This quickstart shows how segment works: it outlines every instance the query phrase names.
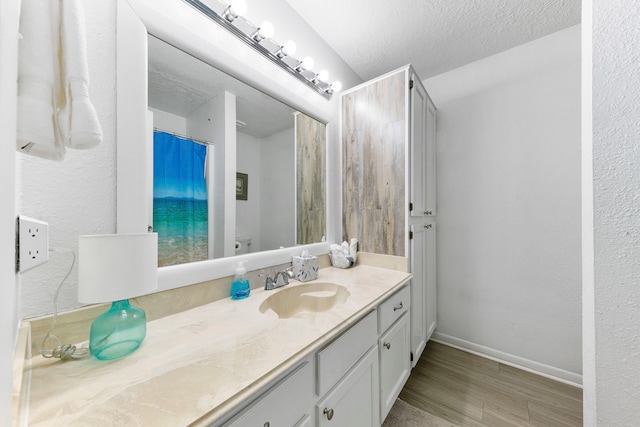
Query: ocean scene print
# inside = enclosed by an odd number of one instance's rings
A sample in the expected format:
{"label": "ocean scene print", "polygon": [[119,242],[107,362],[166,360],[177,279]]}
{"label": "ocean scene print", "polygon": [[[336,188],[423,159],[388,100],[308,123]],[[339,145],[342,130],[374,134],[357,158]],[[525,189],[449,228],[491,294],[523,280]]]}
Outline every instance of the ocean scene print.
{"label": "ocean scene print", "polygon": [[206,146],[165,132],[154,131],[154,189],[153,212],[153,230],[158,233],[158,267],[208,259],[208,206],[205,174]]}

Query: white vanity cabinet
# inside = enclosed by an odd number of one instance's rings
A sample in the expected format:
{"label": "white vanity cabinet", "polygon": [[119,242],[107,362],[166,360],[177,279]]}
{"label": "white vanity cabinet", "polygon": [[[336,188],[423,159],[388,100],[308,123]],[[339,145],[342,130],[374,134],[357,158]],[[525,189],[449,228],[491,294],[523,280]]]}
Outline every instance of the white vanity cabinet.
{"label": "white vanity cabinet", "polygon": [[279,381],[223,425],[227,427],[255,426],[262,427],[293,426],[300,427],[377,427],[383,422],[409,376],[411,367],[409,323],[411,303],[410,285],[406,284],[387,298],[354,325],[322,347],[309,355]]}
{"label": "white vanity cabinet", "polygon": [[381,305],[378,310],[378,329],[380,336],[378,340],[378,351],[380,378],[380,417],[381,423],[385,419],[407,380],[411,372],[410,351],[410,339],[409,318],[411,310],[411,298],[409,286],[405,286]]}

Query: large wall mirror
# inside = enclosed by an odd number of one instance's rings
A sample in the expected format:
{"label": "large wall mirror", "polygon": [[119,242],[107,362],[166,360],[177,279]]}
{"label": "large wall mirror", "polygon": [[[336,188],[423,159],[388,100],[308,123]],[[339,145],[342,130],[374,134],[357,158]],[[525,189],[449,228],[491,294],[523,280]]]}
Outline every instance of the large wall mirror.
{"label": "large wall mirror", "polygon": [[[168,289],[231,274],[239,256],[247,260],[249,269],[290,261],[291,255],[300,253],[302,245],[316,253],[327,253],[327,227],[327,125],[334,106],[302,86],[304,98],[290,92],[280,98],[277,85],[286,88],[291,78],[280,70],[274,72],[281,84],[255,83],[265,71],[256,63],[257,70],[247,70],[206,52],[202,31],[189,30],[195,21],[181,22],[173,17],[195,12],[182,2],[172,2],[171,7],[184,8],[179,13],[145,0],[120,0],[118,8],[118,232],[138,232],[148,224],[159,234],[159,269],[159,289]],[[209,21],[214,40],[223,43],[226,36]],[[193,181],[181,190],[175,180]],[[153,158],[155,162],[133,161],[134,157]],[[145,148],[130,143],[134,140]]]}
{"label": "large wall mirror", "polygon": [[[154,36],[148,35],[148,106],[152,113],[154,134],[153,228],[159,235],[159,266],[164,266],[319,242],[326,238],[326,189],[325,176],[326,154],[326,130],[324,124],[267,95]],[[225,219],[222,209],[218,215],[208,213],[215,210],[214,177],[216,167],[231,168],[236,174],[236,181],[225,184],[235,186],[235,224],[234,253],[225,253],[224,234],[219,236],[216,231],[233,222]],[[226,125],[215,115],[227,117],[235,126],[236,132],[220,139],[214,127]],[[218,163],[213,159],[225,144],[224,150],[235,150],[235,165]]]}

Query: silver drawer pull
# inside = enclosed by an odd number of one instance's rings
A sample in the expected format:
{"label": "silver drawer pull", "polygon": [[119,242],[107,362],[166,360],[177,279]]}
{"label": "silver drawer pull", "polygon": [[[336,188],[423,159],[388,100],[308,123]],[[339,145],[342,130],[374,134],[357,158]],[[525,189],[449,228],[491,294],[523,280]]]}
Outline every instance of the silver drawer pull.
{"label": "silver drawer pull", "polygon": [[324,408],[323,413],[324,414],[326,415],[328,420],[332,420],[334,414],[334,410],[332,409]]}
{"label": "silver drawer pull", "polygon": [[398,310],[399,310],[403,309],[403,305],[402,301],[396,306],[394,306],[394,312]]}
{"label": "silver drawer pull", "polygon": [[382,345],[388,349],[390,349],[391,346],[390,343],[385,343]]}
{"label": "silver drawer pull", "polygon": [[263,427],[270,427],[270,422],[268,421],[264,423]]}
{"label": "silver drawer pull", "polygon": [[425,214],[428,215],[432,215],[432,211],[426,211]]}

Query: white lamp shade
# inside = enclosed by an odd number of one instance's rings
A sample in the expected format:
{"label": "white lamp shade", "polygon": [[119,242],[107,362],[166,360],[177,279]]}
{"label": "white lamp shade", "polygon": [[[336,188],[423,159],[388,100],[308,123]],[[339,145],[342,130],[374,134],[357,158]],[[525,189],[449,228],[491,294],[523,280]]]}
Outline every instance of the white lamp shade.
{"label": "white lamp shade", "polygon": [[78,300],[82,303],[101,303],[122,300],[150,293],[157,289],[157,233],[143,233],[139,234],[116,234],[79,236],[78,286]]}

